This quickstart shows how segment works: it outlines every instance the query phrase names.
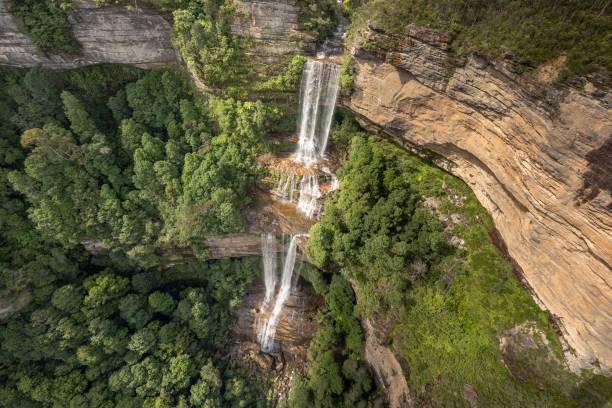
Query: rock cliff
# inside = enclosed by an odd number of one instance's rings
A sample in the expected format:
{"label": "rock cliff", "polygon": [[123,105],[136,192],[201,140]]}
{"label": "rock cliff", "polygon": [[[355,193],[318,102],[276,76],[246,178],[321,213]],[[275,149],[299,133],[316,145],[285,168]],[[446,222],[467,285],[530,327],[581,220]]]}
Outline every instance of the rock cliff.
{"label": "rock cliff", "polygon": [[49,68],[73,68],[81,66],[102,63],[124,63],[146,68],[177,62],[179,58],[171,42],[171,25],[164,17],[155,12],[140,8],[130,12],[122,6],[96,7],[94,2],[87,0],[75,2],[75,9],[69,13],[69,19],[72,25],[74,35],[83,47],[80,55],[43,56],[26,35],[21,32],[14,17],[9,12],[9,0],[0,0],[0,64],[16,67],[24,67],[43,66]]}
{"label": "rock cliff", "polygon": [[354,92],[341,102],[373,130],[382,132],[409,149],[437,157],[436,163],[463,179],[474,191],[482,204],[490,213],[511,255],[521,267],[525,278],[539,302],[556,317],[571,349],[567,354],[572,368],[599,366],[605,371],[612,367],[612,238],[612,123],[611,96],[588,85],[584,90],[558,90],[513,72],[511,61],[493,62],[476,54],[459,62],[448,53],[448,39],[430,30],[407,27],[405,36],[396,37],[370,24],[352,50],[355,62]]}
{"label": "rock cliff", "polygon": [[291,57],[297,54],[312,54],[315,50],[315,42],[312,36],[300,31],[299,22],[300,7],[297,0],[236,0],[236,17],[232,27],[232,32],[241,37],[249,39],[248,46],[246,51],[249,58],[258,72],[266,74],[277,74],[286,64]]}

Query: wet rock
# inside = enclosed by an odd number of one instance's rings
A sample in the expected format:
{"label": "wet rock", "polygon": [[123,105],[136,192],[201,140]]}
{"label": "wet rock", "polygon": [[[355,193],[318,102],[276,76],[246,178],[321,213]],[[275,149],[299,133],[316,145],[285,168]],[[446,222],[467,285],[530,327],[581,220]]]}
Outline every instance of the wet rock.
{"label": "wet rock", "polygon": [[[275,342],[279,345],[272,354],[276,370],[285,371],[303,366],[306,361],[308,347],[320,325],[314,318],[316,313],[323,304],[323,299],[315,294],[310,284],[299,278],[296,285],[284,305],[276,332]],[[241,305],[235,311],[237,321],[234,331],[235,343],[241,348],[245,343],[252,349],[259,351],[257,335],[259,326],[264,324],[272,308],[261,305],[265,295],[265,286],[262,278],[254,281],[248,290]]]}

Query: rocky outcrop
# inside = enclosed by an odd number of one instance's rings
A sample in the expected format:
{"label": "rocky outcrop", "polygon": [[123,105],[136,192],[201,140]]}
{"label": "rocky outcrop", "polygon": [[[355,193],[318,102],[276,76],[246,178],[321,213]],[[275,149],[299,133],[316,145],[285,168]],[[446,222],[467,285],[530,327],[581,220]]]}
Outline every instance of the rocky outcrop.
{"label": "rocky outcrop", "polygon": [[21,32],[15,19],[9,12],[9,0],[0,0],[0,64],[16,67],[29,67],[38,66],[67,69],[82,66],[101,63],[116,63],[129,64],[145,68],[149,68],[178,62],[179,58],[171,42],[171,24],[162,16],[156,12],[140,8],[130,11],[121,6],[97,7],[93,1],[75,1],[75,9],[69,12],[69,19],[72,25],[74,35],[83,48],[78,55],[68,55],[46,56],[41,53],[25,34]]}
{"label": "rocky outcrop", "polygon": [[571,368],[593,366],[608,370],[612,367],[612,216],[611,211],[612,159],[612,116],[610,95],[590,87],[560,91],[513,73],[511,60],[493,63],[481,56],[473,55],[464,61],[456,62],[448,51],[447,38],[430,30],[408,27],[405,36],[396,37],[371,25],[362,35],[365,40],[353,48],[355,62],[354,93],[341,102],[374,130],[381,131],[409,149],[430,152],[440,158],[436,163],[463,179],[490,213],[511,255],[519,264],[538,301],[556,317],[572,350],[568,355]]}
{"label": "rocky outcrop", "polygon": [[315,42],[312,36],[304,32],[300,31],[299,22],[300,7],[297,0],[236,0],[236,18],[231,28],[233,33],[244,38],[248,38],[248,47],[246,51],[250,61],[254,63],[254,67],[259,73],[270,74],[277,74],[286,64],[290,58],[297,54],[312,54],[315,50]]}
{"label": "rocky outcrop", "polygon": [[404,376],[402,367],[391,350],[380,342],[376,335],[376,331],[369,320],[365,319],[363,323],[365,334],[364,358],[370,367],[379,386],[386,394],[390,408],[412,408],[414,404],[409,392],[407,382]]}

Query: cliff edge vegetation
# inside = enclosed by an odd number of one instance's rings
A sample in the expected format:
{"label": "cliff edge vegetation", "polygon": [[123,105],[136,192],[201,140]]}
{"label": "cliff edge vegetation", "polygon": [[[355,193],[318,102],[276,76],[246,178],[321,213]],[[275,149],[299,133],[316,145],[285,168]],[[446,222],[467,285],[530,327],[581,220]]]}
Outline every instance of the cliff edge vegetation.
{"label": "cliff edge vegetation", "polygon": [[561,76],[561,80],[589,74],[597,81],[609,84],[609,73],[612,68],[612,43],[611,39],[612,19],[612,8],[607,0],[596,0],[478,1],[447,0],[432,2],[425,0],[371,0],[360,6],[353,5],[350,9],[353,17],[352,33],[363,29],[368,21],[374,21],[384,29],[403,37],[410,24],[421,27],[428,27],[448,34],[451,49],[458,57],[476,51],[494,58],[510,53],[516,60],[516,70],[529,71],[563,54],[567,57]]}

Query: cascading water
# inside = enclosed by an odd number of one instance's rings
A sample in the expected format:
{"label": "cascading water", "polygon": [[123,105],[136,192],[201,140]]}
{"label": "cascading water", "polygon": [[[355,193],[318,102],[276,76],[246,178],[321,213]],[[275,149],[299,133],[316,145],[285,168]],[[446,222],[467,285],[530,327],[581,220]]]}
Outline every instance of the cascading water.
{"label": "cascading water", "polygon": [[[306,63],[301,83],[300,96],[300,114],[298,122],[299,141],[297,150],[292,157],[293,161],[309,169],[301,178],[292,172],[281,177],[275,191],[283,200],[293,202],[298,180],[299,182],[299,196],[296,207],[309,218],[319,213],[321,207],[319,200],[322,196],[316,169],[324,155],[339,89],[339,65],[310,60]],[[267,320],[258,322],[258,339],[264,353],[273,351],[276,331],[284,304],[291,293],[293,276],[297,252],[297,240],[300,235],[293,235],[289,244],[283,264],[280,286],[276,295],[271,313]],[[269,253],[271,244],[267,235],[262,241],[262,251],[264,255],[264,276],[266,287],[266,293],[263,305],[267,307],[272,299],[277,285],[275,271]],[[337,188],[337,178],[323,165],[323,172],[332,177],[332,188]]]}
{"label": "cascading water", "polygon": [[270,233],[262,234],[261,241],[262,239],[262,249],[264,272],[265,294],[264,305],[267,305],[273,298],[277,282],[277,274],[276,270],[277,266],[276,247],[276,237]]}
{"label": "cascading water", "polygon": [[273,350],[274,346],[274,340],[282,309],[285,302],[291,293],[293,277],[297,252],[297,241],[298,235],[294,235],[291,239],[284,262],[281,278],[281,282],[279,290],[275,300],[273,309],[266,323],[260,329],[258,335],[258,339],[264,352],[269,352]]}
{"label": "cascading water", "polygon": [[293,160],[307,167],[311,167],[323,157],[325,151],[339,89],[339,66],[335,64],[324,63],[310,60],[306,63],[301,83],[300,96],[300,115],[298,121],[299,126],[298,133],[299,139],[298,148],[294,155]]}
{"label": "cascading water", "polygon": [[319,200],[321,196],[321,192],[319,186],[318,178],[316,174],[312,175],[307,175],[303,176],[300,185],[300,193],[297,205],[297,207],[307,218],[311,218],[318,213],[319,207],[320,207]]}

